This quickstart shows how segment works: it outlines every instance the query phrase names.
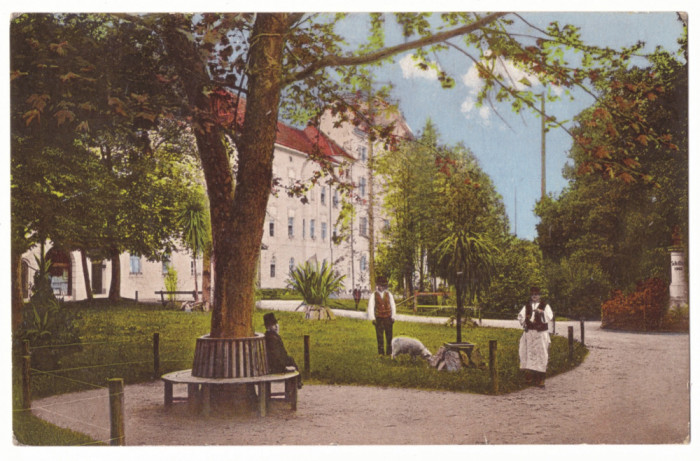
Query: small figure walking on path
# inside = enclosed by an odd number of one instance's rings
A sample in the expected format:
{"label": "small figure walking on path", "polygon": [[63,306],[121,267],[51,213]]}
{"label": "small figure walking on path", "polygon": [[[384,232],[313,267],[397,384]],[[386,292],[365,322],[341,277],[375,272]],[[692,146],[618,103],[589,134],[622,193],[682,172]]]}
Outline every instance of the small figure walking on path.
{"label": "small figure walking on path", "polygon": [[[294,359],[287,352],[284,346],[282,339],[279,334],[279,325],[273,313],[268,313],[263,316],[264,323],[266,330],[265,334],[266,350],[269,368],[272,373],[283,373],[287,371],[298,371],[299,369]],[[297,379],[297,385],[300,390],[302,387],[301,373]]]}
{"label": "small figure walking on path", "polygon": [[359,303],[361,299],[361,291],[359,288],[355,288],[352,293],[355,304],[355,310],[358,310],[359,306]]}
{"label": "small figure walking on path", "polygon": [[533,286],[530,291],[530,299],[518,314],[518,320],[524,331],[519,343],[520,369],[525,371],[525,379],[528,384],[534,384],[541,388],[545,388],[545,378],[548,361],[548,348],[551,341],[549,334],[549,323],[555,317],[549,305],[540,299],[540,289]]}
{"label": "small figure walking on path", "polygon": [[377,290],[368,298],[367,317],[375,326],[379,355],[385,355],[384,338],[386,338],[386,354],[391,356],[392,352],[393,323],[396,315],[396,306],[393,296],[387,289],[387,278],[380,275],[377,279]]}

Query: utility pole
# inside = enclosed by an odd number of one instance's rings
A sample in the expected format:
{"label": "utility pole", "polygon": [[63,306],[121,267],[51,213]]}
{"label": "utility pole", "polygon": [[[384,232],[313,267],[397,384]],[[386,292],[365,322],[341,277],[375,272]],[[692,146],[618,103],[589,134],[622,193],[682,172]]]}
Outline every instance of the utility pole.
{"label": "utility pole", "polygon": [[514,193],[514,233],[517,238],[517,183],[515,184]]}
{"label": "utility pole", "polygon": [[546,126],[545,103],[545,91],[541,95],[541,196],[543,200],[546,195]]}
{"label": "utility pole", "polygon": [[374,154],[372,129],[374,125],[373,99],[372,82],[370,81],[368,85],[368,115],[370,126],[368,137],[367,171],[368,183],[368,207],[367,211],[368,223],[368,241],[369,263],[369,278],[370,292],[375,291],[375,260],[374,256],[375,250],[374,219]]}
{"label": "utility pole", "polygon": [[[353,290],[355,287],[355,266],[354,235],[354,224],[355,206],[353,205],[351,210],[350,219],[350,241],[351,263],[351,274],[352,284]],[[351,165],[350,170],[350,180],[353,181],[353,169]]]}

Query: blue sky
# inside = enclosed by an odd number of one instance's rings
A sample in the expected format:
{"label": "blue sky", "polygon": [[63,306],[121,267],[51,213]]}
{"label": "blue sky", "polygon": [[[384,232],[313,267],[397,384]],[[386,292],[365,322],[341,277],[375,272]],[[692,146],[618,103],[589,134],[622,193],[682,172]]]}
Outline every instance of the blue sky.
{"label": "blue sky", "polygon": [[[397,56],[393,64],[386,64],[375,73],[377,82],[391,82],[394,87],[392,94],[398,101],[400,109],[414,132],[420,131],[429,117],[439,129],[443,142],[451,145],[461,142],[473,151],[485,172],[490,175],[503,199],[511,224],[511,229],[521,238],[533,239],[536,235],[535,227],[538,220],[532,211],[541,193],[541,120],[529,112],[513,114],[508,103],[493,106],[505,122],[489,107],[478,108],[473,104],[474,94],[479,84],[471,62],[458,53],[454,52],[446,56],[441,54],[439,65],[456,80],[455,88],[447,90],[441,88],[433,73],[418,71],[411,63],[410,52]],[[652,51],[658,44],[671,51],[678,50],[676,39],[681,35],[682,27],[674,12],[636,13],[591,12],[563,13],[521,13],[529,22],[542,27],[555,20],[562,25],[567,23],[580,27],[583,39],[589,44],[615,47],[628,46],[641,40],[647,44],[645,50]],[[548,132],[546,138],[546,191],[556,196],[567,184],[561,174],[571,145],[571,137],[560,128]],[[568,97],[556,102],[547,102],[546,112],[567,121],[593,102],[590,96],[576,93],[573,103]],[[349,30],[354,31],[355,39],[362,41],[366,35],[362,27],[357,27],[364,15],[358,14]]]}

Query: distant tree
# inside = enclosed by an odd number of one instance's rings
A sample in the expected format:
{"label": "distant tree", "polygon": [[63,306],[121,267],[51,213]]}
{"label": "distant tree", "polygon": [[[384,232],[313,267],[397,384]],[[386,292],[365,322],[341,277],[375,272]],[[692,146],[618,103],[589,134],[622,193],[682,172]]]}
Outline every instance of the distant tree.
{"label": "distant tree", "polygon": [[536,244],[528,240],[517,238],[513,236],[509,236],[498,242],[500,250],[494,261],[494,273],[489,287],[482,297],[482,302],[485,310],[507,313],[514,316],[523,304],[529,297],[529,289],[533,286],[540,286],[548,300],[550,295],[546,282],[545,273],[546,269],[543,265],[541,252]]}
{"label": "distant tree", "polygon": [[486,234],[479,234],[460,228],[456,228],[442,240],[436,249],[438,264],[437,273],[455,287],[457,308],[456,313],[457,337],[456,341],[461,343],[461,321],[464,315],[464,309],[465,301],[472,305],[477,300],[479,295],[486,290],[490,283],[493,274],[494,260],[498,250]]}
{"label": "distant tree", "polygon": [[[407,141],[400,143],[397,150],[380,158],[377,163],[377,171],[384,179],[385,196],[383,206],[387,215],[391,217],[390,229],[384,233],[389,244],[383,246],[384,257],[380,259],[382,266],[391,270],[399,285],[405,287],[407,294],[413,293],[415,289],[423,290],[423,286],[413,287],[413,275],[417,268],[422,268],[421,259],[430,241],[430,232],[434,225],[431,213],[438,198],[434,185],[437,169],[435,161],[438,149],[437,129],[429,119],[422,133],[416,141]],[[423,277],[418,282],[422,283]]]}
{"label": "distant tree", "polygon": [[194,281],[195,291],[194,300],[198,302],[198,287],[196,263],[197,257],[207,249],[211,244],[211,233],[208,206],[205,194],[201,192],[192,195],[186,202],[183,209],[180,212],[179,221],[182,231],[182,237],[183,241],[192,254],[194,271]]}
{"label": "distant tree", "polygon": [[[577,315],[598,316],[601,304],[614,289],[633,290],[638,281],[654,277],[667,278],[667,248],[671,243],[671,236],[676,225],[681,229],[687,246],[688,230],[688,177],[687,70],[685,65],[660,50],[651,57],[653,67],[616,73],[605,82],[599,82],[600,102],[578,116],[578,126],[574,131],[576,137],[594,142],[600,138],[629,152],[623,161],[643,177],[642,182],[623,170],[614,175],[622,180],[612,182],[606,179],[611,174],[605,168],[591,167],[588,154],[578,143],[569,152],[575,164],[564,172],[570,184],[557,198],[547,198],[537,203],[536,212],[540,217],[537,240],[543,253],[551,287],[562,304]],[[631,92],[638,95],[634,104],[638,121],[621,120],[605,109],[624,99],[621,95]],[[671,148],[666,144],[642,134],[641,121],[652,126],[655,132],[665,132],[678,143]],[[649,73],[656,75],[657,86],[652,93],[644,80]],[[628,141],[634,132],[644,145],[635,147]]]}

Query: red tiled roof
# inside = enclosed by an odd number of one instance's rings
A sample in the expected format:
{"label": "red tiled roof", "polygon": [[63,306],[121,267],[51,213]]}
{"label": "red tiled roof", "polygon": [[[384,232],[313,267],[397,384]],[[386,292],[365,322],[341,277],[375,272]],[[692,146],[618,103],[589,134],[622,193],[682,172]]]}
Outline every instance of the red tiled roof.
{"label": "red tiled roof", "polygon": [[339,156],[354,160],[354,158],[334,141],[326,135],[320,131],[314,126],[309,125],[304,130],[305,135],[310,139],[313,145],[317,146],[320,152],[326,157],[330,157]]}
{"label": "red tiled roof", "polygon": [[[339,156],[351,159],[354,158],[327,136],[314,127],[308,125],[303,131],[278,121],[276,143],[283,146],[294,149],[308,155],[319,155],[332,160]],[[216,90],[217,96],[214,100],[215,109],[220,122],[225,125],[233,125],[235,117],[236,125],[241,126],[244,120],[246,99],[242,98],[237,108],[238,115],[234,117],[234,111],[236,96],[223,90]]]}

